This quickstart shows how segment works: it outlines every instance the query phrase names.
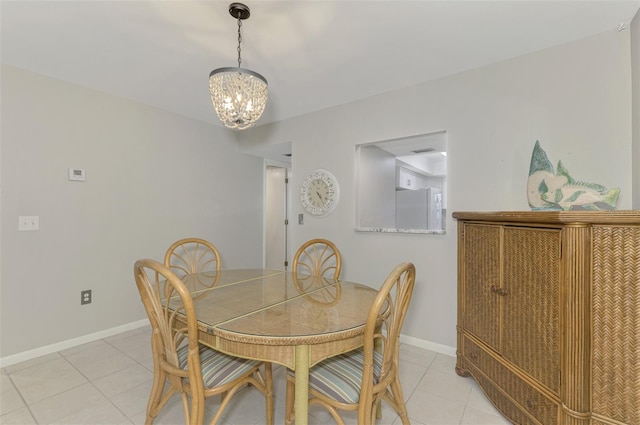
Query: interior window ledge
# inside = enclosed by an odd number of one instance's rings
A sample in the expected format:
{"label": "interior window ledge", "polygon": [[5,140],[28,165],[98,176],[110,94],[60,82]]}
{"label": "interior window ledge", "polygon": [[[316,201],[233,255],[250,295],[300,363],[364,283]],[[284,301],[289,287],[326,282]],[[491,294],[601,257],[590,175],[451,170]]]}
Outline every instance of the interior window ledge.
{"label": "interior window ledge", "polygon": [[359,232],[366,232],[389,233],[400,233],[423,234],[446,234],[446,230],[439,230],[417,229],[408,229],[386,228],[364,227],[354,227],[354,231]]}

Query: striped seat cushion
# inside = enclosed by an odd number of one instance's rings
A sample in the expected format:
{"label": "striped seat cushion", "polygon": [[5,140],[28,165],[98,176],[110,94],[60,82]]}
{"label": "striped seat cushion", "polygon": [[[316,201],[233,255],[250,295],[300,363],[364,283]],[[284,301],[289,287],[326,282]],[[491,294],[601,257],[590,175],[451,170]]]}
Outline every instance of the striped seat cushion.
{"label": "striped seat cushion", "polygon": [[[364,353],[362,348],[344,354],[327,359],[318,364],[310,369],[309,382],[309,387],[330,398],[343,403],[354,404],[359,402],[360,389],[362,381]],[[374,382],[377,383],[381,368],[382,362],[382,354],[374,351]],[[293,376],[293,372],[289,370],[289,374]]]}
{"label": "striped seat cushion", "polygon": [[[232,381],[253,368],[260,363],[259,361],[251,360],[230,356],[205,346],[201,345],[199,350],[204,384],[206,388],[211,388],[226,384]],[[188,345],[185,344],[177,350],[180,368],[187,369]]]}

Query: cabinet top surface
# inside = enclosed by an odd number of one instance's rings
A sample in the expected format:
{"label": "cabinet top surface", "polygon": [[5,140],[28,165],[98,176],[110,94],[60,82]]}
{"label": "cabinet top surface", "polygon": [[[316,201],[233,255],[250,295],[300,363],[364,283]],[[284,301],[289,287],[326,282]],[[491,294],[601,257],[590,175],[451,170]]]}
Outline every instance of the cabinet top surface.
{"label": "cabinet top surface", "polygon": [[453,217],[459,220],[471,220],[505,222],[557,223],[560,224],[579,223],[602,224],[631,224],[640,225],[640,210],[611,210],[609,211],[483,211],[459,211],[452,214]]}

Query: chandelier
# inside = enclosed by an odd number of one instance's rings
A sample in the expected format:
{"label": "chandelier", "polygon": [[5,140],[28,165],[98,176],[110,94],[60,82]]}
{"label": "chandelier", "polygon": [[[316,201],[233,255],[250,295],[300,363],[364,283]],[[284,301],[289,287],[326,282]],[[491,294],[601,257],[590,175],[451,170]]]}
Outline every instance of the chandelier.
{"label": "chandelier", "polygon": [[250,70],[241,68],[241,32],[242,20],[249,18],[250,10],[247,6],[241,3],[230,3],[229,12],[237,20],[238,30],[238,67],[227,67],[215,69],[209,75],[209,87],[212,103],[219,118],[226,127],[239,130],[245,129],[254,125],[261,116],[265,108],[268,95],[268,84],[266,79],[260,74]]}

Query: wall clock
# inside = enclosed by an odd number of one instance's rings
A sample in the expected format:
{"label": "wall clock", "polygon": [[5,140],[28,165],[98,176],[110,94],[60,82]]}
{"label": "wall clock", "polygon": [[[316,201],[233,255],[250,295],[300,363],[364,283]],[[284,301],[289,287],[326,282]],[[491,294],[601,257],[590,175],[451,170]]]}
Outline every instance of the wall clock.
{"label": "wall clock", "polygon": [[339,185],[337,180],[333,174],[326,170],[322,169],[316,169],[309,174],[305,179],[301,187],[300,195],[302,204],[305,210],[311,215],[321,217],[330,214],[335,208],[339,199]]}

